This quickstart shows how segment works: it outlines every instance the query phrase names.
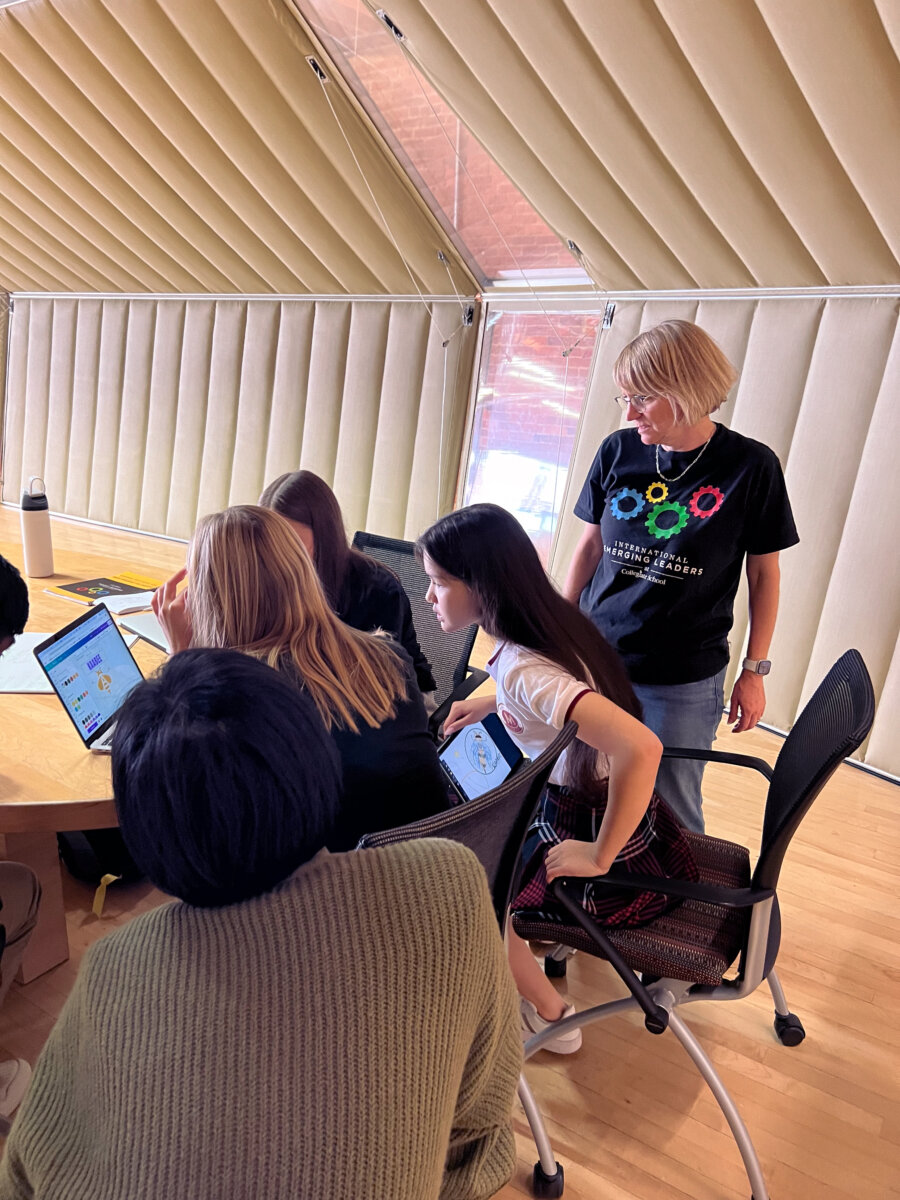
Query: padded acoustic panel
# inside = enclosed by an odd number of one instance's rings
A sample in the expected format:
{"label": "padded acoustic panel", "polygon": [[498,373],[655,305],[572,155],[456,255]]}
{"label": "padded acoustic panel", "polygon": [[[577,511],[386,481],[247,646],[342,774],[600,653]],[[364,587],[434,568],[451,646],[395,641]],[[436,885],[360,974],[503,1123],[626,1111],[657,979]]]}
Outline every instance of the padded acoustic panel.
{"label": "padded acoustic panel", "polygon": [[[765,720],[786,730],[834,661],[849,647],[857,647],[867,663],[879,702],[874,728],[863,750],[865,761],[900,775],[900,646],[900,559],[893,530],[900,502],[896,453],[900,440],[900,299],[886,298],[619,300],[611,329],[601,331],[551,561],[551,572],[562,581],[583,525],[571,512],[601,439],[625,422],[615,403],[612,367],[622,347],[642,330],[670,318],[694,319],[717,339],[741,373],[739,381],[716,419],[772,447],[781,459],[801,542],[781,555],[782,583],[778,622],[771,652],[774,668],[766,683],[768,703]],[[746,583],[742,584],[736,605],[729,687],[743,654],[747,630]]]}
{"label": "padded acoustic panel", "polygon": [[54,512],[180,538],[189,538],[198,517],[231,504],[256,501],[265,484],[280,473],[302,467],[318,472],[336,489],[350,531],[359,528],[410,539],[452,505],[477,325],[465,326],[458,302],[412,302],[329,300],[18,297],[11,317],[8,390],[4,423],[3,500],[18,503],[24,478],[42,474]]}
{"label": "padded acoustic panel", "polygon": [[499,0],[364,0],[373,9],[383,7],[405,36],[404,50],[552,228],[581,247],[591,276],[603,287],[620,290],[894,284],[900,277],[900,73],[900,8],[893,0]]}
{"label": "padded acoustic panel", "polygon": [[[0,10],[0,286],[10,291],[396,295],[469,293],[475,284],[425,204],[293,9],[276,0],[31,0]],[[305,59],[315,55],[329,79],[323,86]]]}

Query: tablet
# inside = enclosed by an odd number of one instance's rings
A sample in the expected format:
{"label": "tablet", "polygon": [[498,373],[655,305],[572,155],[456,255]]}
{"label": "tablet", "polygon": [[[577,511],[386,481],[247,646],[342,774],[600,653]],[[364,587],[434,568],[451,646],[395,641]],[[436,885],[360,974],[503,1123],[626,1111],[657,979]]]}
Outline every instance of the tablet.
{"label": "tablet", "polygon": [[481,721],[461,729],[439,748],[439,759],[450,784],[463,801],[473,800],[496,788],[508,778],[524,759],[523,753],[510,737],[497,715],[492,712]]}

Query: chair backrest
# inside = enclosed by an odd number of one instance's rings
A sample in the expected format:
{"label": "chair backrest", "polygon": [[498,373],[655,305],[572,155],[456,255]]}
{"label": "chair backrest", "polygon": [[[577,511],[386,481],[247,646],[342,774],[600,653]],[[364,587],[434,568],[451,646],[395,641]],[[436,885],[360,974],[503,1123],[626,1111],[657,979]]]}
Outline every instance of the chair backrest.
{"label": "chair backrest", "polygon": [[754,886],[775,888],[788,844],[812,803],[844,758],[853,753],[867,736],[874,718],[875,702],[871,681],[861,655],[855,650],[848,650],[833,666],[799,715],[778,756],[769,789],[763,827],[761,850],[753,878]]}
{"label": "chair backrest", "polygon": [[466,676],[469,660],[478,630],[475,624],[453,633],[444,633],[435,618],[431,605],[424,599],[430,582],[416,556],[414,543],[359,531],[354,534],[352,546],[386,565],[399,577],[410,603],[416,635],[420,646],[431,666],[437,686],[435,697],[436,705],[441,705]]}
{"label": "chair backrest", "polygon": [[540,796],[558,757],[576,735],[577,723],[568,722],[547,749],[535,760],[525,765],[507,781],[481,797],[417,822],[395,829],[366,835],[359,841],[359,848],[377,847],[407,840],[429,837],[445,838],[465,844],[476,854],[485,869],[497,917],[502,930],[516,876],[525,835],[538,804]]}

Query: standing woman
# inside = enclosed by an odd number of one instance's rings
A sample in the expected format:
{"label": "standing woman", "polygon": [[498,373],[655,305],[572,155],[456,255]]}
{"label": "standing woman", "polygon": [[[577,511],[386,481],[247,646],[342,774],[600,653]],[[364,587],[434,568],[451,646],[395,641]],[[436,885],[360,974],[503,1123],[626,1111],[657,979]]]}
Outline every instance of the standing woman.
{"label": "standing woman", "polygon": [[176,595],[177,586],[187,572],[179,571],[156,592],[154,606],[174,654],[189,647],[216,647],[240,650],[285,673],[311,697],[340,754],[343,780],[340,820],[327,846],[333,851],[352,849],[361,835],[415,821],[448,807],[437,751],[429,734],[424,704],[406,651],[386,637],[362,633],[342,623],[330,608],[309,557],[287,522],[269,509],[244,504],[204,518],[198,523],[188,555],[189,586]]}
{"label": "standing woman", "polygon": [[289,521],[312,559],[329,603],[343,622],[366,633],[379,628],[389,632],[409,655],[414,665],[418,686],[423,693],[434,692],[436,685],[430,665],[417,640],[408,598],[399,579],[388,567],[349,546],[340,507],[334,493],[325,481],[311,471],[301,470],[281,475],[266,487],[260,498],[260,505],[274,510]]}
{"label": "standing woman", "polygon": [[[715,341],[694,323],[672,319],[641,334],[624,348],[614,367],[619,404],[635,427],[615,432],[602,442],[574,510],[587,524],[574,553],[563,591],[568,599],[579,604],[623,658],[647,722],[665,746],[710,749],[724,706],[724,683],[735,597],[744,566],[749,586],[749,637],[746,657],[732,692],[728,718],[738,733],[755,727],[765,708],[764,682],[779,600],[779,551],[799,542],[780,465],[772,449],[709,419],[725,400],[738,374]],[[656,785],[686,828],[703,832],[701,782],[704,764],[688,760],[663,760]]]}

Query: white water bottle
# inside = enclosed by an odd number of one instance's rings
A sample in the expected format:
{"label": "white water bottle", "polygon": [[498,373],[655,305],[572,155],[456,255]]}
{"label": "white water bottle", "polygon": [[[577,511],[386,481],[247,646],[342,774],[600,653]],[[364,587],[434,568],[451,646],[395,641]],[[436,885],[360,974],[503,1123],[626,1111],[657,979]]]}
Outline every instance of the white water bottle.
{"label": "white water bottle", "polygon": [[49,507],[45,491],[44,479],[32,476],[27,489],[22,496],[20,517],[25,573],[28,577],[42,577],[51,576],[54,572]]}

